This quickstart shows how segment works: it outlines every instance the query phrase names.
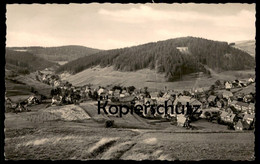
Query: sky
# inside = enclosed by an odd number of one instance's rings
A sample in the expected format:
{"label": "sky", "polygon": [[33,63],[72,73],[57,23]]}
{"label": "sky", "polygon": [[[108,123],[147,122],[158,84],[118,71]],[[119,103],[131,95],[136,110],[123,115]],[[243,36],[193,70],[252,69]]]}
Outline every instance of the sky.
{"label": "sky", "polygon": [[67,45],[80,45],[93,48],[104,49],[104,50],[118,48],[128,47],[141,44],[180,37],[191,36],[204,38],[214,40],[231,42],[255,39],[255,4],[241,4],[237,3],[221,4],[194,4],[190,3],[186,4],[127,4],[111,4],[107,3],[103,4],[93,3],[88,4],[7,4],[6,23],[7,27],[6,44],[7,47],[21,46],[40,46],[47,47]]}

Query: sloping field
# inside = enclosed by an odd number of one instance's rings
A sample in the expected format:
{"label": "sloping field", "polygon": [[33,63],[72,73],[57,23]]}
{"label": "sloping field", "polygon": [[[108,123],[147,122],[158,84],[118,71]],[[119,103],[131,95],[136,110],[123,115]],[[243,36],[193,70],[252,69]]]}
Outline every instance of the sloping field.
{"label": "sloping field", "polygon": [[62,120],[71,121],[79,121],[88,119],[92,118],[80,107],[75,105],[67,105],[63,106],[56,106],[50,107],[45,110],[45,112],[49,112],[50,114],[54,114],[54,115]]}
{"label": "sloping field", "polygon": [[[87,84],[93,84],[94,87],[101,86],[113,85],[134,86],[137,88],[142,88],[146,86],[151,90],[163,90],[166,85],[168,89],[190,89],[194,87],[206,87],[208,82],[207,77],[200,78],[196,78],[196,79],[187,77],[186,80],[182,81],[171,82],[167,82],[163,74],[156,73],[156,71],[148,69],[144,69],[134,72],[126,72],[116,71],[111,67],[99,68],[101,67],[95,67],[93,68],[87,69],[77,74],[65,77],[64,79],[69,81],[74,85],[79,86]],[[197,85],[195,86],[193,82],[197,80]]]}
{"label": "sloping field", "polygon": [[30,89],[31,89],[30,86],[28,86],[24,84],[15,82],[11,80],[7,79],[5,81],[6,92],[6,96],[10,97],[11,96],[21,96],[26,95],[26,96],[31,94]]}
{"label": "sloping field", "polygon": [[236,71],[229,71],[218,73],[211,70],[212,74],[210,78],[202,73],[194,74],[183,76],[183,79],[178,81],[172,82],[167,82],[163,74],[156,73],[156,71],[148,69],[144,69],[134,72],[123,72],[114,70],[113,67],[107,67],[103,68],[97,67],[87,69],[81,72],[74,75],[68,76],[68,75],[63,77],[64,80],[67,80],[73,84],[73,85],[80,86],[88,84],[93,84],[93,87],[112,85],[134,86],[137,88],[142,88],[146,86],[151,90],[163,90],[165,86],[169,89],[180,90],[187,90],[195,88],[204,88],[206,89],[216,82],[215,81],[219,79],[222,80],[232,80],[244,78],[256,75],[255,74],[254,70]]}
{"label": "sloping field", "polygon": [[14,78],[16,80],[23,83],[27,86],[35,88],[33,89],[37,91],[38,91],[38,93],[43,95],[47,97],[50,97],[50,95],[52,87],[48,85],[35,80],[36,79],[34,79],[32,74],[24,76],[21,76],[21,75]]}
{"label": "sloping field", "polygon": [[255,45],[256,47],[255,42],[255,40],[250,40],[246,41],[241,41],[235,42],[234,48],[235,47],[248,53],[254,57],[255,57]]}

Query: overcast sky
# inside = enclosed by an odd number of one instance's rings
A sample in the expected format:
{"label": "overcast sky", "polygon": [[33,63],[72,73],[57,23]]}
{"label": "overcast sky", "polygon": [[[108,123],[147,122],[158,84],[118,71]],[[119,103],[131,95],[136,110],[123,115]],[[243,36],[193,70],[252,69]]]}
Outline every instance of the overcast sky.
{"label": "overcast sky", "polygon": [[255,4],[128,4],[102,4],[93,3],[89,4],[78,4],[60,5],[62,4],[36,5],[7,5],[6,21],[7,27],[7,39],[6,43],[7,47],[14,46],[43,46],[80,45],[94,48],[107,49],[119,48],[136,45],[149,42],[185,36],[190,36],[201,37],[209,39],[229,42],[255,39]]}

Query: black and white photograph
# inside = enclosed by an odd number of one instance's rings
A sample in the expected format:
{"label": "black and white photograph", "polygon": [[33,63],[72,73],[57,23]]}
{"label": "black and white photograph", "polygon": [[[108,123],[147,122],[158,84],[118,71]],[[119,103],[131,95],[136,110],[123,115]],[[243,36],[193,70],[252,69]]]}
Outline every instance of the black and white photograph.
{"label": "black and white photograph", "polygon": [[255,122],[256,87],[255,89],[256,69],[255,51],[256,47],[256,3],[224,3],[220,4],[194,3],[154,3],[102,3],[36,4],[6,4],[5,83],[4,157],[6,161],[21,160],[74,160],[87,161],[91,160],[176,161],[225,160],[238,161],[255,161]]}

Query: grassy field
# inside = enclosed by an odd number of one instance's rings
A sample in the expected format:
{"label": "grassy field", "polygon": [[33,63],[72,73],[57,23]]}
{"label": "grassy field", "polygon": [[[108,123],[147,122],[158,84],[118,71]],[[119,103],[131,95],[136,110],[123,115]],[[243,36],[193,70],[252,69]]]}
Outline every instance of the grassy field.
{"label": "grassy field", "polygon": [[235,42],[234,48],[235,47],[244,51],[248,53],[254,57],[255,57],[255,49],[256,45],[255,44],[255,40],[249,40],[245,41],[241,41]]}
{"label": "grassy field", "polygon": [[[85,160],[98,159],[118,159],[141,160],[149,159],[152,160],[193,160],[212,159],[235,160],[254,160],[254,132],[238,132],[227,130],[226,126],[210,123],[202,119],[191,124],[199,129],[197,130],[190,130],[172,125],[168,121],[150,120],[133,115],[128,115],[121,118],[113,116],[108,116],[104,114],[98,115],[94,102],[85,102],[79,106],[71,105],[45,108],[46,104],[43,104],[30,107],[31,112],[17,113],[6,113],[5,126],[5,156],[7,160],[38,159],[64,160],[69,159]],[[111,119],[115,121],[115,128],[105,128],[104,123],[106,119]]]}
{"label": "grassy field", "polygon": [[10,98],[14,101],[17,102],[21,100],[23,100],[33,94],[32,90],[33,91],[37,91],[40,94],[50,98],[50,94],[52,87],[46,84],[36,81],[34,72],[30,74],[26,75],[19,75],[15,77],[9,77],[5,79],[6,92],[6,96]]}
{"label": "grassy field", "polygon": [[11,96],[27,95],[31,94],[31,88],[28,86],[24,84],[18,83],[12,81],[7,79],[6,81],[5,79],[6,84],[5,82],[6,92],[6,96],[10,97]]}
{"label": "grassy field", "polygon": [[137,88],[142,88],[146,86],[151,90],[163,90],[166,85],[168,89],[183,90],[188,90],[194,88],[204,88],[206,89],[212,85],[217,80],[232,80],[251,77],[255,75],[254,70],[236,71],[229,71],[218,73],[211,71],[211,77],[207,76],[202,73],[183,76],[183,79],[178,81],[172,82],[166,82],[164,75],[157,73],[153,70],[148,69],[144,69],[134,72],[124,72],[116,71],[111,67],[99,68],[101,67],[96,67],[87,69],[77,74],[69,76],[64,77],[64,79],[69,81],[74,85],[79,86],[89,84],[93,84],[94,87],[101,86],[113,85],[134,86]]}

